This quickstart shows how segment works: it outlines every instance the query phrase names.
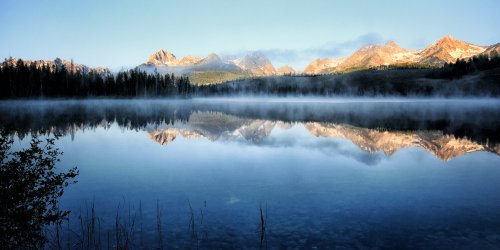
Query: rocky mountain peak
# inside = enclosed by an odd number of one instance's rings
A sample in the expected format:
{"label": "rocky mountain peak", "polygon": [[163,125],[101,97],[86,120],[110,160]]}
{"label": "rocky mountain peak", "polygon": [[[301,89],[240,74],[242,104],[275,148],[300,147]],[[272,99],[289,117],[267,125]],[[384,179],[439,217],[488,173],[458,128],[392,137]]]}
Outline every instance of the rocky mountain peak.
{"label": "rocky mountain peak", "polygon": [[450,35],[446,35],[438,40],[429,47],[434,46],[449,48],[456,47],[463,47],[469,45],[469,43],[456,39]]}
{"label": "rocky mountain peak", "polygon": [[435,64],[440,65],[446,62],[453,62],[457,59],[465,59],[481,53],[485,51],[486,47],[479,46],[456,39],[449,35],[446,35],[421,51],[420,54],[421,59],[420,62],[427,64]]}
{"label": "rocky mountain peak", "polygon": [[374,50],[379,48],[382,46],[375,44],[367,44],[363,46],[357,51],[354,53],[359,52],[365,52]]}
{"label": "rocky mountain peak", "polygon": [[214,71],[223,72],[238,72],[242,70],[239,67],[230,61],[224,60],[218,55],[214,53],[211,53],[211,54],[195,63],[191,69],[194,71],[203,72],[216,72]]}
{"label": "rocky mountain peak", "polygon": [[177,65],[180,66],[191,66],[202,60],[202,58],[194,56],[186,56],[177,61]]}
{"label": "rocky mountain peak", "polygon": [[389,41],[385,44],[385,47],[393,47],[400,48],[400,46],[394,41],[391,40]]}
{"label": "rocky mountain peak", "polygon": [[442,42],[446,43],[459,42],[459,40],[454,38],[454,37],[450,35],[446,35],[444,36],[440,39],[438,40],[438,44],[439,42],[444,43]]}
{"label": "rocky mountain peak", "polygon": [[497,44],[489,46],[482,54],[488,56],[486,57],[491,57],[495,54],[496,55],[500,55],[500,43],[497,43]]}
{"label": "rocky mountain peak", "polygon": [[240,59],[234,60],[234,63],[239,67],[244,70],[246,70],[255,75],[273,75],[277,73],[276,69],[274,67],[268,58],[263,55],[262,53],[258,52],[253,52],[246,55]]}
{"label": "rocky mountain peak", "polygon": [[324,58],[322,59],[317,59],[308,64],[304,70],[304,73],[309,74],[319,74],[323,72],[325,70],[329,69],[333,70],[345,60],[345,58],[336,58],[334,59]]}
{"label": "rocky mountain peak", "polygon": [[249,54],[248,54],[241,60],[239,64],[243,67],[245,68],[249,68],[260,67],[267,64],[270,64],[270,61],[262,54],[258,52],[254,52]]}
{"label": "rocky mountain peak", "polygon": [[147,62],[147,64],[161,65],[171,65],[175,64],[177,60],[175,55],[170,52],[170,51],[163,49],[161,49],[152,54],[149,58]]}
{"label": "rocky mountain peak", "polygon": [[210,62],[218,62],[223,60],[215,53],[210,53],[208,56],[201,60],[201,62],[207,63]]}

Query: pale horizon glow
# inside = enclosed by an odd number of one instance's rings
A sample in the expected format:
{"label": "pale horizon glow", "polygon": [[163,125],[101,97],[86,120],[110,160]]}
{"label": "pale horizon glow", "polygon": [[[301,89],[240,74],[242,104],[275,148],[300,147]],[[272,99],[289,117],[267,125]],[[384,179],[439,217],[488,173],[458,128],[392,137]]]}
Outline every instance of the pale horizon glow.
{"label": "pale horizon glow", "polygon": [[500,34],[497,30],[500,23],[500,1],[488,0],[474,1],[387,1],[351,1],[347,2],[333,1],[225,1],[221,0],[207,1],[99,1],[95,0],[81,1],[26,1],[4,0],[0,2],[0,20],[3,24],[0,30],[0,54],[1,58],[16,57],[27,59],[53,59],[57,57],[92,66],[103,66],[115,70],[136,66],[146,61],[150,54],[159,49],[167,49],[179,58],[190,55],[203,57],[213,52],[223,55],[240,55],[252,51],[260,51],[270,59],[276,68],[285,64],[300,70],[311,60],[317,58],[347,56],[366,43],[383,43],[392,39],[405,49],[421,49],[445,35],[451,35],[458,39],[478,45],[491,45],[500,42]]}

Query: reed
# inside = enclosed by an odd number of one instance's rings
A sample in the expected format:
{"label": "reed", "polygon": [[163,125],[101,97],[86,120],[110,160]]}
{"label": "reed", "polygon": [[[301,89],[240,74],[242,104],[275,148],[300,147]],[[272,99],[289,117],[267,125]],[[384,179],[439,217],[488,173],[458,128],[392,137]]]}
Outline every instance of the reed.
{"label": "reed", "polygon": [[191,236],[192,240],[194,240],[196,244],[196,248],[199,249],[199,244],[198,235],[196,227],[195,216],[190,202],[188,199],[189,213],[189,218],[190,216],[189,224],[189,231],[191,232]]}
{"label": "reed", "polygon": [[[145,223],[143,215],[143,204],[141,200],[137,207],[124,201],[120,201],[119,203],[111,213],[111,218],[106,221],[105,217],[99,217],[96,204],[94,200],[90,203],[86,203],[80,208],[75,220],[71,216],[65,221],[66,227],[61,223],[51,228],[47,228],[47,235],[51,236],[47,246],[46,247],[50,249],[92,249],[96,250],[103,249],[140,249],[146,247],[156,249],[166,249],[164,221],[164,211],[158,199],[156,202],[156,217],[154,222],[150,224]],[[205,200],[200,208],[195,208],[188,199],[187,203],[189,224],[188,227],[188,236],[180,238],[190,241],[186,247],[200,249],[202,242],[208,239],[207,215],[206,211],[207,203]],[[145,227],[147,227],[151,227],[152,239]]]}
{"label": "reed", "polygon": [[162,225],[161,221],[162,211],[159,204],[159,200],[157,200],[157,204],[156,209],[157,213],[156,214],[156,225],[158,236],[159,249],[163,249],[163,240]]}
{"label": "reed", "polygon": [[260,245],[261,250],[265,244],[265,248],[267,249],[267,204],[266,202],[266,207],[264,211],[261,203],[259,206],[259,227]]}

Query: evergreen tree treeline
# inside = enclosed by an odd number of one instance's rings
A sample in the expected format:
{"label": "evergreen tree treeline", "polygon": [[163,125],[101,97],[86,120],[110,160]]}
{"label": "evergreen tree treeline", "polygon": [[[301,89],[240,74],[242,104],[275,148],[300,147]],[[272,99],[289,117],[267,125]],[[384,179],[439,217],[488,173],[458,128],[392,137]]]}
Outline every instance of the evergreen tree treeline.
{"label": "evergreen tree treeline", "polygon": [[115,74],[117,75],[94,72],[83,72],[79,70],[75,70],[67,69],[63,64],[59,67],[46,65],[40,66],[33,64],[28,64],[20,59],[14,64],[4,63],[0,66],[0,99],[29,98],[47,97],[45,98],[70,97],[146,97],[187,96],[191,94],[192,88],[188,77],[176,77],[172,75],[149,74],[135,69]]}
{"label": "evergreen tree treeline", "polygon": [[[500,96],[500,81],[498,74],[500,67],[500,57],[495,51],[488,56],[482,55],[473,57],[467,60],[459,59],[454,63],[446,64],[440,68],[428,68],[413,64],[403,65],[396,65],[333,75],[301,76],[277,76],[243,79],[226,82],[221,84],[191,85],[188,77],[178,77],[156,73],[150,74],[135,69],[115,74],[103,73],[91,71],[87,72],[55,66],[28,64],[19,59],[16,63],[4,63],[0,65],[0,99],[30,98],[85,97],[174,97],[233,95],[269,95],[273,96],[302,95],[333,96],[337,95],[356,96],[430,96],[435,95],[448,96],[461,95],[478,96]],[[470,76],[467,80],[462,80],[465,76]]]}
{"label": "evergreen tree treeline", "polygon": [[465,75],[481,71],[491,70],[496,68],[500,68],[500,54],[494,50],[490,55],[484,55],[474,56],[468,60],[462,59],[457,59],[455,63],[447,63],[441,68],[435,70],[428,76],[435,78],[444,78],[453,79],[460,78]]}

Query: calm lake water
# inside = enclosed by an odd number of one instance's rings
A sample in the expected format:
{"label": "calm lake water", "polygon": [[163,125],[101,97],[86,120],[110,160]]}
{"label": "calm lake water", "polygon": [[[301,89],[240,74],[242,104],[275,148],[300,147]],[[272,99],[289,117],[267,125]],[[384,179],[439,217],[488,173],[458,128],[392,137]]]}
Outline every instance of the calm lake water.
{"label": "calm lake water", "polygon": [[[72,211],[69,226],[74,232],[79,230],[79,213],[84,217],[92,203],[100,222],[99,230],[103,247],[114,240],[117,214],[123,227],[131,231],[132,247],[199,248],[234,248],[377,249],[498,249],[500,245],[500,100],[464,100],[336,99],[242,99],[149,100],[9,101],[0,103],[0,125],[16,137],[15,147],[20,148],[28,144],[31,133],[62,133],[56,144],[64,153],[58,166],[61,170],[76,166],[80,171],[78,183],[67,188],[60,202],[61,208]],[[266,224],[264,237],[261,242],[261,207]],[[77,239],[76,233],[65,233],[73,245]],[[161,237],[157,228],[160,217]]]}

